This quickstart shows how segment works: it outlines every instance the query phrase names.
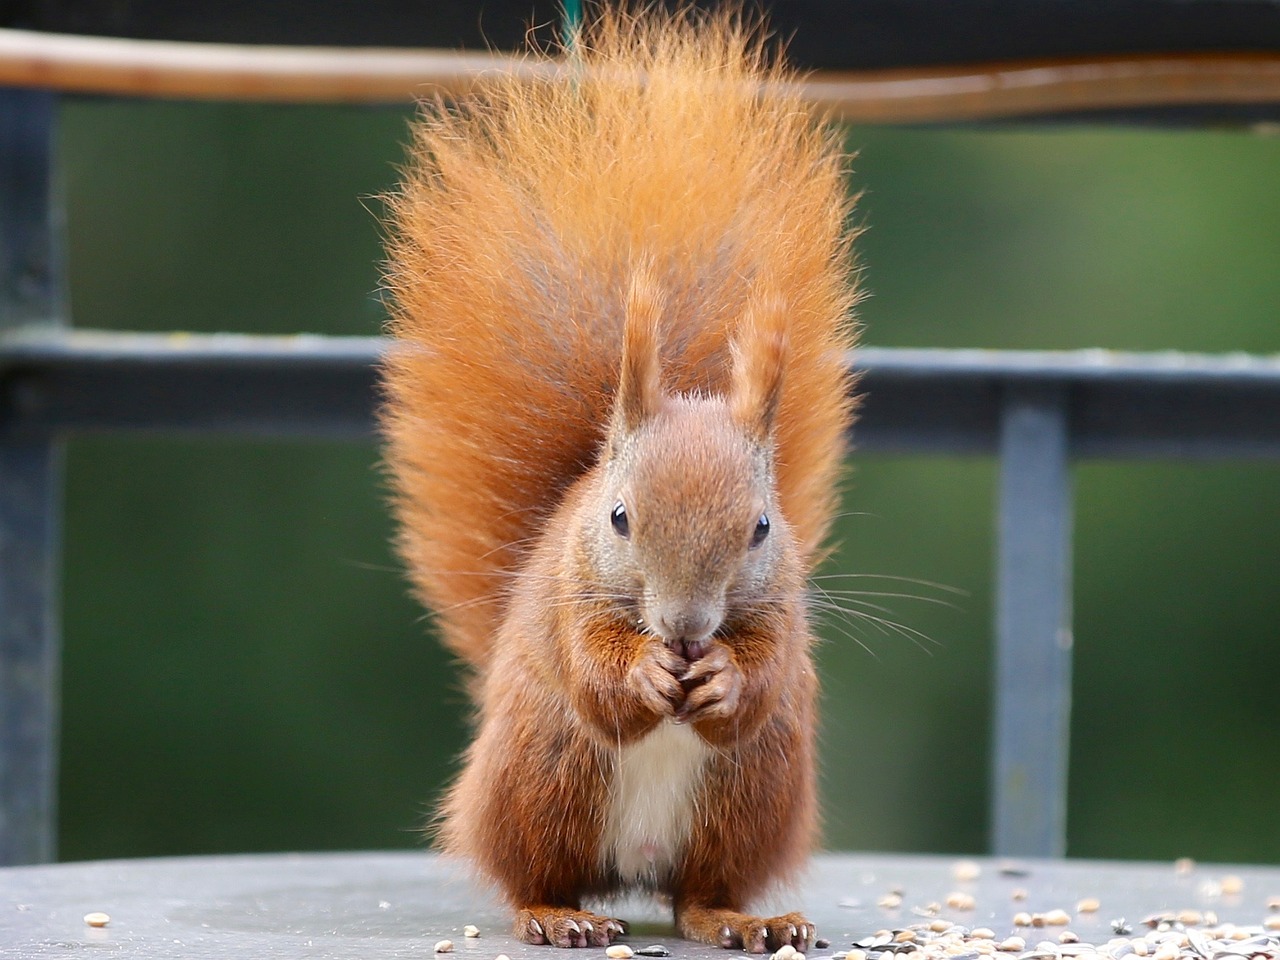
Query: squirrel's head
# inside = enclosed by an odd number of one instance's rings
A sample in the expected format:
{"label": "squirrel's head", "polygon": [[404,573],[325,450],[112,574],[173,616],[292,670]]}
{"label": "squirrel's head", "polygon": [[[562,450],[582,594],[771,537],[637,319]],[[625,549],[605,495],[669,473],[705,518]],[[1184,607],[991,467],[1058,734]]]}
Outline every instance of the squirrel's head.
{"label": "squirrel's head", "polygon": [[796,567],[796,545],[778,505],[774,482],[774,424],[782,395],[786,345],[774,302],[748,310],[734,343],[731,387],[727,396],[665,395],[660,382],[658,323],[663,307],[662,296],[644,274],[637,273],[628,292],[622,366],[594,504],[596,516],[586,518],[585,540],[604,588],[633,602],[638,625],[689,659],[701,657],[714,634],[744,608],[764,605]]}

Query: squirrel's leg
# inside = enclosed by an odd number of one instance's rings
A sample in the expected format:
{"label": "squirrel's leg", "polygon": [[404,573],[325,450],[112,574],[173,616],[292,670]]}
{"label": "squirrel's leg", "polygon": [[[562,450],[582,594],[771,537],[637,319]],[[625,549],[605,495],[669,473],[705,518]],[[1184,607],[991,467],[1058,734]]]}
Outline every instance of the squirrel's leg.
{"label": "squirrel's leg", "polygon": [[[795,874],[811,850],[816,832],[816,791],[812,729],[813,688],[794,697],[791,708],[764,725],[758,736],[739,745],[730,762],[718,753],[707,770],[702,805],[712,813],[697,821],[672,891],[677,929],[688,939],[759,954],[789,945],[805,953],[817,935],[815,925],[797,911],[767,918],[739,911],[773,882]],[[743,824],[752,824],[751,832],[744,832]]]}
{"label": "squirrel's leg", "polygon": [[801,914],[794,912],[775,917],[763,918],[723,908],[712,907],[694,903],[676,905],[676,923],[681,935],[687,939],[720,946],[729,949],[743,949],[746,953],[760,954],[789,945],[801,952],[807,952],[816,934],[816,927]]}
{"label": "squirrel's leg", "polygon": [[586,946],[607,946],[617,937],[626,932],[626,924],[620,920],[565,906],[531,905],[517,910],[513,935],[524,942],[534,944],[548,944],[562,948]]}

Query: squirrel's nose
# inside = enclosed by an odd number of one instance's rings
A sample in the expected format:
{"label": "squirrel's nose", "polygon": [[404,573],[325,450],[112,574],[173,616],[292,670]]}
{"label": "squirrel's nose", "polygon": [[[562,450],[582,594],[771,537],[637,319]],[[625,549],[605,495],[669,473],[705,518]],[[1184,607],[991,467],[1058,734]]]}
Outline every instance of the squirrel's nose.
{"label": "squirrel's nose", "polygon": [[710,610],[696,608],[664,611],[657,616],[656,625],[661,636],[670,644],[683,644],[686,649],[692,653],[700,650],[705,641],[718,625],[716,618]]}

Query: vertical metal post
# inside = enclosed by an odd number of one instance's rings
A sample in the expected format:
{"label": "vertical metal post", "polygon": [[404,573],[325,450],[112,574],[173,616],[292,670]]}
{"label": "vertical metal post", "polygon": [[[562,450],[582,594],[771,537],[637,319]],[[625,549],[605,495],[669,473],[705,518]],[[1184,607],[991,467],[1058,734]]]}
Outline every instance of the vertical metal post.
{"label": "vertical metal post", "polygon": [[[59,655],[56,599],[61,490],[60,447],[54,437],[23,431],[4,369],[0,368],[0,557],[0,865],[45,862],[55,857]],[[55,247],[60,232],[52,204],[51,166],[56,100],[49,92],[0,89],[0,336],[19,327],[58,325],[63,312],[62,266]]]}
{"label": "vertical metal post", "polygon": [[994,755],[992,806],[992,852],[999,856],[1061,857],[1065,852],[1066,799],[1071,683],[1072,501],[1066,395],[1062,389],[1011,389],[1004,399],[1000,440],[996,622]]}

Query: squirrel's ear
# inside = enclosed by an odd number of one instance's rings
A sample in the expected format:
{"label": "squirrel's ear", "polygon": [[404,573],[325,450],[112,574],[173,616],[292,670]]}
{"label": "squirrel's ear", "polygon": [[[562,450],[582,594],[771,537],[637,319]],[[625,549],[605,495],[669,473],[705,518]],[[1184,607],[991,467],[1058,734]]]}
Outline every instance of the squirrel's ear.
{"label": "squirrel's ear", "polygon": [[624,303],[625,315],[621,369],[613,417],[613,433],[631,433],[657,413],[662,403],[659,350],[660,346],[659,327],[666,300],[647,269],[640,268],[633,272]]}
{"label": "squirrel's ear", "polygon": [[781,399],[787,351],[787,340],[785,332],[786,306],[779,298],[767,297],[752,303],[743,319],[733,345],[733,379],[730,406],[732,416],[754,440],[763,443],[770,439]]}

